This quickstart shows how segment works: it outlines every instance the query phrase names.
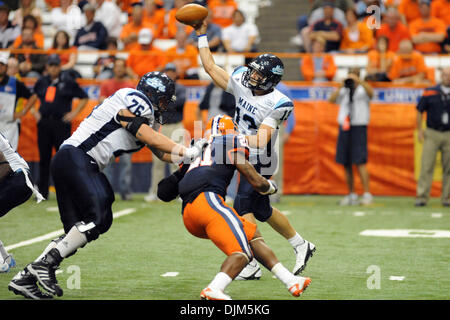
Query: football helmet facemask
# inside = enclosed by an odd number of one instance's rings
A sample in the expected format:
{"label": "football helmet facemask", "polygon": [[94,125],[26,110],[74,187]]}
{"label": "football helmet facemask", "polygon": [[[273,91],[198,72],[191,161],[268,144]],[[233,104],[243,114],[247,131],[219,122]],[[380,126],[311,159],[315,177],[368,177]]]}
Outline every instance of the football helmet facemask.
{"label": "football helmet facemask", "polygon": [[262,90],[267,91],[272,89],[280,82],[282,77],[284,73],[284,65],[280,58],[272,54],[262,54],[255,58],[248,64],[247,69],[244,74],[242,78],[242,84],[246,87],[253,90]]}
{"label": "football helmet facemask", "polygon": [[141,78],[136,88],[139,91],[145,94],[151,102],[154,108],[154,113],[156,121],[163,125],[163,113],[172,111],[169,108],[169,104],[176,101],[175,90],[175,84],[173,80],[168,77],[165,73],[155,71],[147,73]]}

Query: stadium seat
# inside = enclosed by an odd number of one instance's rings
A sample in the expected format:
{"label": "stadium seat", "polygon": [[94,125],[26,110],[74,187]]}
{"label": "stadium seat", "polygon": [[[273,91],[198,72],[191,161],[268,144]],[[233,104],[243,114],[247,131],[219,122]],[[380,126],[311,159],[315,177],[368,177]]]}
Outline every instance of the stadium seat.
{"label": "stadium seat", "polygon": [[153,46],[154,46],[164,51],[174,46],[176,46],[176,40],[174,39],[155,39],[153,42]]}

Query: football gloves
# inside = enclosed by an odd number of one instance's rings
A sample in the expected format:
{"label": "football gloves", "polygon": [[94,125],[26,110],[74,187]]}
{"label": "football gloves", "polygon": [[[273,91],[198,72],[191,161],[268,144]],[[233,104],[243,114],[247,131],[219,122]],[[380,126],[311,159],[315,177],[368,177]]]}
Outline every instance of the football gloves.
{"label": "football gloves", "polygon": [[265,195],[270,195],[274,194],[278,191],[278,187],[275,181],[271,180],[267,180],[269,184],[269,189],[265,192],[260,192],[260,194]]}
{"label": "football gloves", "polygon": [[193,138],[191,141],[191,147],[186,149],[186,151],[183,162],[185,163],[189,163],[199,156],[200,156],[203,150],[207,145],[208,144],[208,140],[204,138],[202,138],[194,142]]}

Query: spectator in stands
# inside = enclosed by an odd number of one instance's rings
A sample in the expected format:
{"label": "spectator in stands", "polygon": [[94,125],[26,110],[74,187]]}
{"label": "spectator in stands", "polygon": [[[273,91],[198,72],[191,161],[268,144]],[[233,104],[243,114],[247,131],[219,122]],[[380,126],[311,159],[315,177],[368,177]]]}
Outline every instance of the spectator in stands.
{"label": "spectator in stands", "polygon": [[385,1],[375,0],[360,0],[355,4],[355,8],[354,8],[356,12],[358,17],[363,19],[371,15],[370,11],[370,9],[368,13],[368,8],[373,5],[377,6],[380,10],[381,16],[382,14],[383,16],[386,11]]}
{"label": "spectator in stands", "polygon": [[101,22],[104,26],[108,32],[108,36],[111,37],[119,38],[122,28],[121,19],[120,21],[121,12],[120,8],[116,4],[114,1],[100,0],[95,0],[96,9],[95,14],[95,20]]}
{"label": "spectator in stands", "polygon": [[60,0],[60,7],[56,7],[51,10],[51,18],[52,26],[55,31],[61,30],[65,30],[69,34],[71,39],[74,39],[77,31],[79,29],[84,25],[85,19],[78,5],[74,5],[71,0]]}
{"label": "spectator in stands", "polygon": [[[421,166],[420,174],[417,184],[415,206],[425,206],[429,198],[433,177],[437,154],[440,150],[442,162],[442,191],[441,196],[442,206],[450,207],[450,122],[449,118],[450,102],[450,67],[445,67],[442,72],[442,83],[436,86],[426,89],[421,97],[417,106],[417,118],[416,123],[419,141],[423,143]],[[426,131],[423,130],[423,112],[427,112],[426,121]]]}
{"label": "spectator in stands", "polygon": [[21,80],[21,77],[19,71],[19,64],[18,60],[14,56],[10,56],[8,60],[7,68],[7,72],[8,76],[13,77],[11,76],[18,78],[16,79]]}
{"label": "spectator in stands", "polygon": [[[106,54],[102,54],[97,60],[93,67],[94,74],[94,78],[101,80],[104,79],[110,79],[114,77],[113,69],[116,58],[114,53],[111,52]],[[106,42],[107,42],[107,46],[106,50],[113,51],[117,50],[117,46],[118,47],[116,38],[108,38]]]}
{"label": "spectator in stands", "polygon": [[[69,35],[65,30],[60,30],[54,35],[52,46],[49,50],[49,54],[57,53],[60,58],[61,62],[61,70],[67,73],[74,78],[81,78],[81,74],[76,70],[74,68],[77,61],[78,54],[76,46],[70,46],[70,40]],[[62,52],[57,52],[60,50],[65,50]]]}
{"label": "spectator in stands", "polygon": [[389,44],[389,39],[384,36],[380,36],[377,40],[376,44],[376,48],[368,52],[368,59],[367,74],[366,81],[391,81],[388,77],[389,72],[395,58],[395,53],[388,50]]}
{"label": "spectator in stands", "polygon": [[19,26],[15,26],[8,20],[10,10],[9,7],[0,1],[0,49],[6,48],[10,47],[16,38],[20,35],[21,31]]}
{"label": "spectator in stands", "polygon": [[158,48],[152,46],[153,38],[152,30],[144,28],[139,32],[138,39],[138,46],[134,47],[130,52],[129,56],[127,60],[128,71],[130,75],[135,78],[142,77],[145,73],[153,71],[159,71],[163,68],[167,61],[167,58],[164,52]]}
{"label": "spectator in stands", "polygon": [[[259,42],[259,32],[257,26],[253,23],[246,22],[245,16],[241,10],[237,9],[233,14],[233,23],[229,26],[223,29],[222,34],[222,41],[226,52],[230,53],[239,52],[237,53],[248,52],[257,52],[257,45]],[[250,60],[253,58],[249,58]]]}
{"label": "spectator in stands", "polygon": [[450,26],[450,0],[433,0],[431,4],[431,14],[432,16],[441,20],[447,25],[445,26]]}
{"label": "spectator in stands", "polygon": [[312,47],[312,53],[306,55],[302,57],[301,63],[300,70],[303,77],[306,81],[330,81],[334,78],[337,68],[334,62],[334,59],[332,55],[324,53],[326,41],[323,37],[317,37],[313,40]]}
{"label": "spectator in stands", "polygon": [[174,39],[179,28],[180,29],[184,29],[186,32],[188,34],[193,31],[193,28],[189,26],[185,25],[181,23],[176,20],[175,15],[178,9],[189,2],[188,0],[175,0],[174,7],[165,14],[165,18],[166,24],[165,24],[161,38],[166,39]]}
{"label": "spectator in stands", "polygon": [[[70,77],[63,77],[60,68],[61,62],[58,55],[52,53],[46,62],[47,75],[40,77],[34,86],[33,90],[37,95],[40,101],[40,106],[39,111],[34,113],[37,122],[38,134],[38,145],[40,158],[39,167],[39,180],[38,184],[39,190],[43,197],[48,198],[49,187],[50,165],[53,147],[57,150],[63,141],[71,136],[71,122],[81,111],[86,105],[88,101],[88,97],[85,91]],[[72,103],[75,98],[80,99],[76,108],[72,110]]]}
{"label": "spectator in stands", "polygon": [[402,22],[406,25],[408,25],[414,20],[420,18],[419,0],[401,0],[401,1],[398,7],[398,10],[401,15]]}
{"label": "spectator in stands", "polygon": [[161,38],[163,35],[165,24],[165,12],[164,8],[162,8],[164,4],[162,0],[145,0],[144,2],[143,17],[144,21],[152,24],[154,28],[155,32],[155,38]]}
{"label": "spectator in stands", "polygon": [[373,32],[368,28],[367,24],[363,22],[359,22],[357,19],[357,14],[354,9],[350,9],[346,11],[347,28],[346,26],[343,30],[342,41],[341,40],[340,48],[343,52],[348,53],[363,53],[367,51],[372,48],[373,44]]}
{"label": "spectator in stands", "polygon": [[302,32],[303,36],[304,45],[307,52],[311,52],[311,42],[317,37],[322,37],[326,39],[326,43],[325,52],[331,52],[339,50],[343,29],[342,24],[333,19],[334,6],[335,7],[333,2],[325,2],[323,6],[324,12],[324,19],[320,20],[313,25],[309,28],[304,28]]}
{"label": "spectator in stands", "polygon": [[384,21],[381,25],[380,29],[376,29],[376,38],[383,36],[387,37],[389,40],[389,44],[388,51],[397,52],[399,47],[399,43],[403,40],[410,39],[409,29],[401,22],[400,15],[396,8],[391,7],[387,9],[387,11],[384,17]]}
{"label": "spectator in stands", "polygon": [[446,33],[446,37],[442,45],[443,49],[442,50],[443,53],[445,53],[449,54],[450,52],[450,27],[448,27]]}
{"label": "spectator in stands", "polygon": [[192,45],[187,43],[187,35],[184,29],[180,29],[176,35],[176,45],[166,50],[167,62],[171,62],[175,64],[177,73],[177,77],[180,79],[199,79],[198,72],[198,52],[197,48]]}
{"label": "spectator in stands", "polygon": [[30,15],[34,16],[37,20],[38,24],[37,22],[38,27],[40,27],[42,20],[42,14],[41,10],[37,7],[36,8],[35,0],[21,0],[20,3],[20,7],[16,10],[13,13],[13,17],[12,24],[15,25],[19,25],[21,28],[23,25],[23,20],[25,16]]}
{"label": "spectator in stands", "polygon": [[425,63],[424,58],[421,54],[413,49],[413,44],[409,39],[401,41],[395,58],[390,71],[389,70],[388,76],[394,83],[401,84],[416,84],[423,83],[426,77],[426,72],[427,72]]}
{"label": "spectator in stands", "polygon": [[[336,162],[344,166],[346,183],[350,193],[340,201],[340,205],[354,205],[359,204],[368,205],[372,203],[373,198],[369,190],[369,174],[366,165],[368,159],[367,144],[367,127],[369,123],[370,115],[370,101],[373,96],[373,88],[359,76],[359,69],[354,68],[350,69],[346,78],[341,84],[339,88],[329,97],[329,102],[339,104],[338,120],[339,128],[339,132],[336,150]],[[364,194],[359,202],[358,197],[354,190],[353,165],[356,165],[362,183]]]}
{"label": "spectator in stands", "polygon": [[[126,61],[119,58],[115,60],[113,70],[114,77],[111,79],[103,81],[100,86],[99,103],[101,103],[108,97],[114,94],[118,90],[124,88],[133,88],[136,86],[134,82],[130,80],[127,74]],[[132,179],[132,168],[131,153],[123,153],[119,159],[119,190],[122,200],[129,201],[127,200],[132,200],[132,191],[131,187]],[[111,184],[113,184],[113,166],[108,166],[104,171],[104,172]]]}
{"label": "spectator in stands", "polygon": [[[15,55],[19,62],[19,72],[22,77],[37,77],[41,76],[45,68],[46,59],[46,55],[41,53],[21,53]],[[34,50],[43,48],[38,47],[35,42],[33,36],[33,30],[30,28],[24,28],[22,31],[22,43],[18,47],[18,49],[30,49]]]}
{"label": "spectator in stands", "polygon": [[[218,25],[211,22],[212,20],[212,12],[210,9],[207,17],[205,18],[207,23],[207,30],[206,35],[207,33],[208,44],[210,48],[211,52],[217,52],[221,48],[222,40],[222,29]],[[187,41],[189,44],[193,44],[196,48],[198,41],[197,36],[195,30],[191,32]]]}
{"label": "spectator in stands", "polygon": [[74,46],[78,47],[78,50],[91,50],[95,49],[102,50],[106,49],[106,40],[108,36],[107,30],[101,22],[94,20],[95,14],[95,8],[92,4],[88,3],[84,5],[83,9],[86,19],[86,25],[77,31],[74,42]]}
{"label": "spectator in stands", "polygon": [[237,3],[233,0],[212,0],[208,2],[208,6],[212,12],[212,22],[218,25],[223,28],[230,26],[233,22],[232,16],[236,9],[238,9]]}
{"label": "spectator in stands", "polygon": [[409,28],[412,39],[414,45],[414,49],[424,54],[439,53],[441,52],[441,44],[445,38],[446,34],[446,24],[441,20],[431,16],[430,0],[420,0],[420,13],[421,17],[410,22]]}
{"label": "spectator in stands", "polygon": [[[44,46],[44,36],[42,32],[39,27],[37,19],[34,16],[30,15],[26,15],[23,20],[22,29],[25,28],[31,28],[33,31],[33,38],[36,43],[37,47],[43,48]],[[22,38],[20,34],[19,37],[17,37],[12,45],[13,48],[18,48],[18,47],[22,42]]]}
{"label": "spectator in stands", "polygon": [[333,19],[339,22],[344,27],[348,24],[345,17],[345,13],[348,9],[354,7],[347,1],[340,1],[340,7],[335,4],[337,3],[332,0],[326,1],[316,1],[315,3],[316,5],[320,4],[319,8],[314,5],[313,6],[314,9],[311,12],[307,20],[307,24],[311,26],[317,22],[324,19],[325,15],[324,12],[324,8],[326,5],[333,4],[334,8],[333,13]]}
{"label": "spectator in stands", "polygon": [[[177,82],[177,69],[174,63],[168,63],[162,71],[175,82],[175,90],[176,102],[170,102],[168,106],[170,112],[163,112],[162,115],[164,125],[161,126],[160,132],[167,137],[169,137],[178,143],[183,144],[184,138],[184,133],[182,121],[183,119],[183,112],[186,99],[186,87]],[[165,176],[166,163],[153,156],[152,158],[151,185],[149,189],[148,194],[144,199],[148,202],[157,200],[158,199],[156,195],[158,184]],[[171,164],[170,168],[172,172],[178,169],[177,164]]]}
{"label": "spectator in stands", "polygon": [[132,9],[131,20],[127,24],[123,26],[120,36],[120,40],[123,42],[125,50],[129,50],[137,44],[138,37],[139,31],[145,28],[150,29],[153,33],[153,25],[143,20],[143,6],[141,2],[134,2],[132,5]]}

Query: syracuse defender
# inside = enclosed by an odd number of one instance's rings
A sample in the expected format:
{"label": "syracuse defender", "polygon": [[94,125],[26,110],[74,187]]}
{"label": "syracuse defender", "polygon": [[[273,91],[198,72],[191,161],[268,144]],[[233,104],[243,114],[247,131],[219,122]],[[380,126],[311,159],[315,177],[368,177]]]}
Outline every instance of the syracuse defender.
{"label": "syracuse defender", "polygon": [[[195,26],[197,35],[199,39],[198,44],[200,57],[204,68],[218,86],[235,96],[236,106],[234,119],[240,133],[246,135],[250,149],[250,161],[260,173],[269,178],[275,171],[276,165],[274,148],[279,126],[288,118],[293,109],[293,102],[274,87],[280,82],[284,71],[283,62],[277,57],[271,54],[263,54],[251,61],[247,67],[242,66],[236,69],[231,76],[215,63],[209,48],[206,34],[207,24],[204,20],[201,25]],[[269,197],[255,192],[247,180],[241,179],[234,205],[234,207],[239,214],[254,222],[256,217],[259,221],[268,222],[270,226],[288,240],[296,252],[296,261],[293,271],[294,275],[301,273],[315,250],[315,245],[305,240],[297,233],[288,220],[278,209],[271,207]],[[242,280],[253,279],[259,279],[261,272],[256,262],[252,261],[238,278]]]}
{"label": "syracuse defender", "polygon": [[218,248],[224,252],[227,256],[221,267],[220,271],[211,282],[201,293],[201,298],[213,300],[231,300],[229,296],[225,294],[224,290],[254,256],[280,280],[284,283],[293,296],[298,297],[311,282],[310,278],[295,276],[280,263],[273,252],[265,243],[255,224],[240,216],[224,202],[226,191],[236,169],[242,174],[256,191],[264,195],[274,194],[277,190],[275,183],[261,176],[248,161],[248,149],[245,136],[235,134],[233,120],[229,116],[218,115],[208,122],[205,138],[209,138],[209,144],[204,150],[201,156],[189,165],[185,165],[178,171],[160,182],[158,188],[158,196],[165,201],[169,201],[175,198],[179,193],[183,201],[183,221],[188,231],[195,236],[201,238],[211,239]]}
{"label": "syracuse defender", "polygon": [[52,161],[51,169],[55,184],[59,211],[66,235],[51,242],[40,256],[12,279],[8,288],[15,293],[32,298],[27,289],[30,284],[38,281],[44,289],[53,295],[61,296],[63,292],[56,280],[55,271],[63,259],[75,253],[77,249],[96,239],[110,228],[112,221],[112,204],[114,200],[114,193],[106,177],[101,171],[107,165],[124,152],[135,152],[147,145],[159,155],[163,153],[168,156],[164,157],[165,161],[191,161],[199,155],[207,140],[199,140],[190,148],[179,145],[156,131],[162,120],[161,113],[167,110],[168,102],[174,99],[175,84],[165,73],[151,72],[142,77],[136,89],[129,88],[121,89],[98,105],[80,125],[70,138],[64,142]]}

